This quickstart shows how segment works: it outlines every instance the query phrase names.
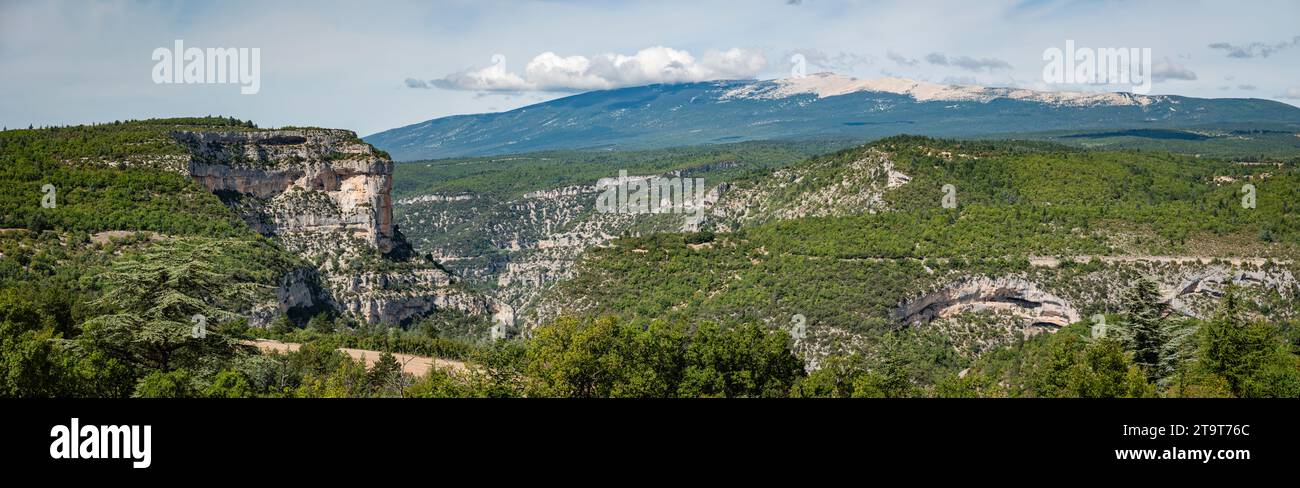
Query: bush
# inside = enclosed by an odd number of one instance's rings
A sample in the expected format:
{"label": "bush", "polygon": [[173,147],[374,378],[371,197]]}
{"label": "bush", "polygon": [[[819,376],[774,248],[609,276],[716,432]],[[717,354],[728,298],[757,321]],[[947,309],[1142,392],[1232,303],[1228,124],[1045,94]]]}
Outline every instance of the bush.
{"label": "bush", "polygon": [[191,375],[188,370],[179,369],[168,372],[156,371],[147,375],[138,382],[132,397],[139,398],[188,398],[198,396],[191,383]]}

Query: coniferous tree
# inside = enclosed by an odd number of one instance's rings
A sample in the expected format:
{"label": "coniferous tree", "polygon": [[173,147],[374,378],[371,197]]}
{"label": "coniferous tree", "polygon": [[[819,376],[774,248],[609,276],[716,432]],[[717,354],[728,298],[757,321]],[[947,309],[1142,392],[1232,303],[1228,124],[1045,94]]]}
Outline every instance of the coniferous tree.
{"label": "coniferous tree", "polygon": [[1143,372],[1133,366],[1126,356],[1122,346],[1117,340],[1103,339],[1092,343],[1086,346],[1069,372],[1070,395],[1085,398],[1134,398],[1155,396],[1155,389],[1143,376]]}
{"label": "coniferous tree", "polygon": [[1133,362],[1145,370],[1149,380],[1155,381],[1165,376],[1170,366],[1166,349],[1169,338],[1163,316],[1167,306],[1161,302],[1157,285],[1149,279],[1141,278],[1124,294],[1122,315],[1130,348],[1133,353]]}
{"label": "coniferous tree", "polygon": [[402,386],[402,366],[390,352],[383,352],[378,359],[370,368],[366,375],[370,388],[380,396],[397,396],[401,394]]}
{"label": "coniferous tree", "polygon": [[182,240],[150,248],[138,255],[118,259],[100,278],[105,287],[105,294],[91,304],[109,311],[86,322],[76,344],[80,348],[101,351],[139,367],[167,372],[183,365],[177,363],[232,355],[237,346],[234,338],[211,331],[207,327],[240,317],[233,311],[255,295],[258,285],[241,282],[235,270],[219,269],[204,258],[221,253],[216,241]]}
{"label": "coniferous tree", "polygon": [[1214,319],[1205,325],[1201,335],[1200,354],[1201,365],[1207,370],[1223,378],[1234,396],[1242,397],[1271,396],[1294,396],[1300,392],[1300,373],[1297,369],[1297,360],[1276,337],[1276,329],[1268,323],[1248,321],[1236,286],[1229,286],[1222,299],[1221,306]]}

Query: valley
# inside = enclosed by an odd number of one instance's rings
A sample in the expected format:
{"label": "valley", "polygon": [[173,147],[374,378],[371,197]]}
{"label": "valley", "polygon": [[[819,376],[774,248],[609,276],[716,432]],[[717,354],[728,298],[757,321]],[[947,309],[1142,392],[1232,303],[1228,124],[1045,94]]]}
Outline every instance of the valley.
{"label": "valley", "polygon": [[61,479],[268,479],[261,471],[303,479],[407,475],[427,483],[441,474],[565,474],[592,465],[629,471],[686,460],[769,459],[853,440],[853,448],[818,450],[810,459],[908,474],[904,466],[935,465],[966,483],[987,472],[1052,480],[1068,467],[1113,483],[1138,471],[1204,479],[1204,470],[1292,474],[1300,387],[1300,59],[1300,1],[865,0],[285,2],[0,0],[0,263],[0,397],[11,420],[4,466]]}
{"label": "valley", "polygon": [[[130,392],[178,381],[196,388],[225,388],[204,364],[217,364],[241,389],[274,396],[760,395],[787,396],[1041,396],[1038,363],[1047,347],[1081,355],[1097,346],[1069,339],[1100,325],[1126,337],[1137,289],[1180,345],[1160,366],[1131,366],[1151,375],[1127,395],[1271,395],[1292,387],[1283,367],[1266,391],[1244,384],[1213,387],[1213,374],[1193,368],[1203,330],[1221,319],[1228,295],[1240,319],[1276,324],[1269,340],[1298,347],[1300,226],[1294,207],[1300,198],[1296,157],[1247,156],[1220,158],[1149,149],[1100,150],[1035,140],[965,140],[900,135],[866,142],[849,139],[775,140],[623,151],[573,149],[398,163],[347,131],[307,128],[261,129],[245,122],[214,118],[137,121],[122,124],[6,132],[7,184],[34,189],[49,182],[60,191],[60,206],[45,210],[36,199],[8,199],[0,267],[9,283],[38,279],[53,296],[6,288],[14,300],[52,303],[53,317],[34,308],[29,333],[58,334],[67,345],[48,351],[50,361],[89,361],[75,351],[113,348],[118,336],[164,312],[140,301],[140,315],[106,314],[138,273],[196,273],[192,279],[141,293],[176,293],[167,287],[216,278],[242,284],[173,308],[205,316],[218,340],[184,340],[179,350],[154,344],[119,357],[118,369],[95,367],[124,379],[93,381]],[[677,345],[685,363],[621,371],[597,390],[572,390],[553,362],[587,340]],[[604,213],[597,210],[598,180],[624,174],[635,188],[649,177],[703,178],[703,220],[673,213]],[[735,368],[781,372],[758,383],[731,383]],[[677,371],[650,390],[630,388],[631,374],[662,375]],[[702,384],[677,367],[689,363],[719,376]],[[627,350],[637,362],[661,353],[652,348]],[[107,178],[129,191],[94,192]],[[406,372],[409,365],[450,365],[456,376],[431,367]],[[146,375],[136,363],[162,365]]]}
{"label": "valley", "polygon": [[[871,350],[882,334],[925,335],[922,330],[943,331],[939,347],[918,336],[919,348],[948,348],[958,356],[953,371],[984,353],[1097,316],[1122,310],[1122,292],[1142,275],[1157,280],[1164,306],[1192,320],[1210,319],[1223,286],[1242,286],[1262,308],[1282,320],[1295,320],[1295,241],[1286,238],[1263,241],[1247,221],[1225,215],[1237,200],[1215,175],[1237,173],[1252,166],[1140,153],[1097,153],[1024,143],[970,143],[902,138],[717,183],[708,220],[698,229],[683,229],[680,222],[654,222],[658,216],[637,216],[644,223],[616,222],[584,244],[570,243],[570,257],[585,248],[584,257],[544,263],[553,274],[526,282],[530,292],[546,288],[536,305],[516,307],[516,323],[523,331],[566,315],[617,316],[630,320],[756,322],[789,331],[791,317],[806,317],[807,335],[794,343],[810,369],[836,356]],[[941,174],[959,188],[984,190],[961,197],[973,207],[944,214],[939,204]],[[1088,208],[1088,189],[1062,186],[1114,184],[1144,172],[1146,180],[1107,188],[1106,195],[1116,203],[1103,212]],[[1192,209],[1207,213],[1199,225],[1179,227],[1188,220],[1167,218]],[[1003,174],[990,181],[972,181],[961,175],[976,163],[984,173]],[[498,269],[497,285],[512,286],[512,274],[526,267],[512,264]],[[1145,208],[1158,191],[1173,192],[1165,208]],[[1288,212],[1291,189],[1283,189],[1275,211]],[[500,246],[503,260],[517,259],[519,248]],[[908,191],[919,185],[932,185],[929,199]],[[1258,221],[1295,222],[1291,216],[1275,214]],[[1053,181],[1054,176],[1074,173],[1088,175]],[[856,304],[848,310],[834,310],[846,302]],[[1054,171],[1030,173],[1046,164]],[[883,286],[882,279],[903,285]]]}

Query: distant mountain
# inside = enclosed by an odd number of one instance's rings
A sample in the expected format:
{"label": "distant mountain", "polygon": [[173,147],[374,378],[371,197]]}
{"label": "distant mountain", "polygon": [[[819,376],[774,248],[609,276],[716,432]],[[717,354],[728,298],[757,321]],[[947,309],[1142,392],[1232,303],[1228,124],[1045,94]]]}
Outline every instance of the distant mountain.
{"label": "distant mountain", "polygon": [[761,81],[722,81],[653,85],[583,93],[506,112],[444,117],[381,132],[363,139],[400,160],[489,155],[543,150],[593,148],[642,149],[751,140],[829,138],[874,138],[903,133],[945,137],[966,137],[1046,131],[1201,128],[1227,126],[1269,127],[1300,131],[1300,108],[1273,101],[1258,99],[1204,99],[1179,96],[1037,91],[1022,89],[939,84],[896,78],[864,80],[824,73],[802,77]]}

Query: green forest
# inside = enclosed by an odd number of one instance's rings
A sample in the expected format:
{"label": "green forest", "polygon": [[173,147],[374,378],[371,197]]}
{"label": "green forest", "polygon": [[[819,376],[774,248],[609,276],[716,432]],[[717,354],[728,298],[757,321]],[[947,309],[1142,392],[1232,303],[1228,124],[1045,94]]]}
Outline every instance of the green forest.
{"label": "green forest", "polygon": [[393,192],[396,199],[428,194],[474,193],[500,199],[515,198],[528,192],[582,184],[591,184],[623,169],[632,174],[661,174],[676,170],[697,169],[713,165],[727,165],[713,175],[731,177],[780,166],[818,154],[855,145],[853,141],[841,140],[783,141],[748,142],[649,150],[619,151],[551,151],[495,157],[461,158],[403,162],[396,164]]}
{"label": "green forest", "polygon": [[100,125],[0,131],[0,184],[5,190],[0,196],[0,228],[24,228],[36,231],[51,229],[92,233],[111,230],[143,230],[175,235],[237,236],[249,233],[245,225],[213,195],[179,171],[167,171],[172,157],[185,157],[186,149],[170,137],[171,131],[200,129],[219,130],[252,130],[256,126],[250,122],[217,117],[116,122]]}
{"label": "green forest", "polygon": [[[1210,255],[1230,255],[1234,252],[1293,255],[1300,240],[1300,173],[1294,160],[1255,164],[1145,151],[1085,151],[1052,144],[1017,142],[949,141],[903,136],[884,139],[863,148],[849,149],[801,163],[812,171],[772,199],[778,206],[834,179],[870,147],[889,152],[897,169],[911,177],[910,182],[888,192],[884,198],[893,211],[871,214],[847,208],[842,217],[792,219],[755,231],[783,242],[782,249],[799,254],[882,257],[1052,255],[1093,254],[1116,251],[1106,240],[1120,230],[1140,231],[1136,249],[1119,251],[1177,254],[1199,245]],[[945,184],[953,184],[956,209],[941,208]],[[1253,185],[1253,207],[1243,207],[1245,184]]]}
{"label": "green forest", "polygon": [[[321,310],[309,316],[278,316],[265,328],[249,326],[249,307],[267,301],[284,273],[310,265],[247,227],[220,199],[159,160],[185,154],[167,135],[178,129],[256,130],[255,124],[226,118],[196,118],[0,131],[0,370],[0,397],[1300,397],[1300,330],[1293,292],[1228,286],[1211,314],[1199,319],[1170,313],[1140,269],[1098,261],[1031,267],[1029,257],[1149,253],[1270,257],[1257,271],[1298,274],[1300,178],[1293,160],[1256,164],[1151,151],[1093,151],[1040,142],[955,141],[900,136],[811,158],[845,143],[752,143],[620,155],[620,166],[650,173],[739,161],[725,177],[743,184],[770,176],[775,167],[816,169],[773,196],[773,206],[799,201],[802,192],[837,180],[841,170],[868,150],[886,150],[911,181],[886,193],[887,213],[845,209],[830,216],[761,221],[727,232],[630,234],[588,252],[573,276],[549,292],[548,301],[586,304],[498,342],[485,339],[490,319],[442,310],[406,325],[366,324],[337,311]],[[896,323],[892,314],[900,302],[957,276],[1001,276],[1018,272],[1070,296],[1107,298],[1081,307],[1084,316],[1100,314],[1113,326],[1100,336],[1088,321],[973,349],[947,330]],[[504,167],[512,183],[498,187],[500,166],[485,174],[471,159],[398,164],[398,194],[485,192],[506,195],[592,180],[610,171],[598,154],[534,154]],[[391,353],[369,366],[338,351],[342,347],[437,357],[464,363],[463,369],[434,369],[423,377],[407,376]],[[264,353],[251,344],[257,338],[303,344],[290,353]],[[786,325],[794,314],[806,318],[811,338],[795,337]],[[944,184],[956,185],[957,209],[939,205]],[[1257,206],[1243,209],[1241,183],[1254,184]],[[44,185],[53,185],[56,205],[44,207]]]}

